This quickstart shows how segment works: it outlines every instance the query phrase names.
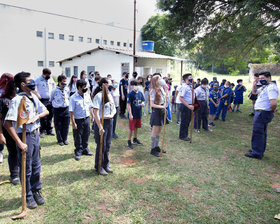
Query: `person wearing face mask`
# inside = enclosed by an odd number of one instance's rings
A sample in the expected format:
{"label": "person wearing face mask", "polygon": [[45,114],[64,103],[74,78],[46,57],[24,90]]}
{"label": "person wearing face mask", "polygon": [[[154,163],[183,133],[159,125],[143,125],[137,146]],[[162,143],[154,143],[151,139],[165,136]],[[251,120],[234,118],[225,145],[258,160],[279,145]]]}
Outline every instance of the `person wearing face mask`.
{"label": "person wearing face mask", "polygon": [[151,82],[151,80],[152,76],[150,75],[148,75],[146,80],[145,83],[144,93],[145,101],[145,106],[143,110],[143,115],[146,116],[146,109],[148,106],[148,114],[152,113],[150,112],[149,97],[149,93]]}
{"label": "person wearing face mask", "polygon": [[77,76],[73,75],[70,80],[69,85],[68,83],[69,94],[70,98],[73,94],[75,94],[77,90],[76,84],[77,80]]}
{"label": "person wearing face mask", "polygon": [[128,81],[128,91],[131,92],[132,91],[131,82],[132,81],[137,81],[137,77],[138,73],[134,71],[132,74],[132,78]]}
{"label": "person wearing face mask", "polygon": [[113,98],[114,104],[116,109],[116,113],[113,118],[113,131],[112,138],[117,139],[118,137],[118,135],[116,133],[116,127],[117,121],[119,110],[119,97],[120,97],[118,89],[118,83],[113,80],[112,79],[113,85],[113,87],[111,91],[111,94]]}
{"label": "person wearing face mask", "polygon": [[[249,114],[249,116],[253,116],[255,115],[255,111],[254,106],[258,96],[257,94],[252,94],[252,92],[251,90],[248,96],[249,98],[252,102],[252,113]],[[254,76],[254,81],[256,81],[257,82],[256,87],[257,88],[263,87],[262,86],[259,81],[259,73],[255,73]]]}
{"label": "person wearing face mask", "polygon": [[228,81],[227,80],[221,91],[221,97],[219,103],[219,105],[216,112],[215,119],[213,120],[218,120],[221,112],[222,110],[222,116],[221,114],[222,120],[223,121],[225,121],[227,112],[230,102],[230,98],[232,91],[232,89],[230,87],[230,82]]}
{"label": "person wearing face mask", "polygon": [[266,149],[267,135],[267,131],[268,123],[272,122],[273,117],[273,113],[277,111],[277,101],[279,93],[278,87],[275,83],[271,81],[271,76],[270,72],[261,72],[259,75],[259,80],[262,85],[262,87],[258,89],[257,86],[258,80],[254,81],[252,89],[252,94],[259,94],[255,104],[255,114],[253,124],[253,128],[251,142],[251,150],[245,154],[246,157],[258,159],[262,159],[264,155]]}
{"label": "person wearing face mask", "polygon": [[123,75],[123,79],[120,80],[119,90],[120,94],[120,112],[119,117],[122,119],[126,119],[125,112],[126,112],[127,100],[128,83],[128,78],[129,76],[127,72],[124,72]]}
{"label": "person wearing face mask", "polygon": [[75,160],[80,160],[82,155],[92,156],[94,154],[89,151],[88,145],[88,141],[90,133],[90,115],[92,115],[92,120],[94,119],[93,110],[93,106],[91,98],[88,92],[87,84],[85,80],[81,79],[77,81],[77,91],[72,97],[71,95],[69,106],[70,116],[72,124],[74,141],[75,149],[74,153],[75,155]]}
{"label": "person wearing face mask", "polygon": [[40,132],[40,137],[43,138],[45,137],[45,134],[54,136],[52,124],[53,113],[52,110],[53,110],[51,100],[50,102],[51,92],[55,87],[55,83],[52,77],[51,76],[51,70],[47,68],[44,68],[41,76],[35,80],[36,87],[36,91],[33,92],[47,108],[49,112],[49,115],[40,119],[40,125],[41,123]]}
{"label": "person wearing face mask", "polygon": [[195,99],[193,95],[192,88],[193,79],[192,74],[188,73],[183,75],[183,80],[185,83],[180,90],[180,99],[181,103],[180,105],[181,115],[181,119],[179,135],[179,139],[183,140],[184,141],[190,141],[190,139],[188,136],[188,131],[189,125],[191,121],[191,118],[194,108],[193,104]]}
{"label": "person wearing face mask", "polygon": [[209,90],[207,86],[208,86],[208,80],[209,79],[205,78],[201,80],[201,85],[195,89],[195,94],[200,104],[200,107],[195,114],[194,119],[194,126],[195,132],[198,132],[199,134],[200,130],[201,123],[202,121],[202,128],[207,131],[212,131],[212,130],[208,128],[208,118],[209,110],[208,112],[209,96]]}
{"label": "person wearing face mask", "polygon": [[[30,78],[30,73],[22,72],[15,75],[14,80],[15,86],[19,88],[19,92],[12,100],[8,111],[5,120],[4,126],[17,145],[19,166],[21,169],[21,151],[26,151],[26,196],[27,206],[29,209],[33,209],[37,207],[37,205],[41,205],[45,203],[44,199],[40,193],[41,187],[42,189],[40,178],[41,169],[40,150],[39,134],[38,130],[40,126],[39,119],[49,114],[48,110],[40,100],[31,92],[35,90],[35,81]],[[22,99],[24,95],[26,99],[26,107],[29,117],[29,119],[26,124],[26,145],[22,141],[22,126],[16,129],[16,124],[18,117],[18,108]]]}
{"label": "person wearing face mask", "polygon": [[209,105],[210,109],[209,116],[209,126],[211,127],[215,127],[215,124],[213,123],[214,119],[214,117],[216,113],[219,103],[220,102],[218,102],[221,96],[220,93],[219,89],[219,85],[218,83],[214,83],[213,85],[213,89],[214,90],[210,91],[209,100]]}
{"label": "person wearing face mask", "polygon": [[70,121],[69,104],[69,93],[68,95],[69,90],[66,86],[66,82],[67,78],[63,74],[59,76],[58,77],[58,83],[57,88],[54,89],[51,94],[51,100],[53,108],[54,120],[54,124],[58,143],[60,146],[67,145],[68,145],[68,141],[67,140]]}
{"label": "person wearing face mask", "polygon": [[240,112],[241,114],[240,108],[239,110],[240,104],[243,104],[243,94],[246,90],[246,88],[243,84],[243,80],[242,79],[238,79],[240,80],[237,80],[238,85],[235,87],[234,94],[235,92],[234,101],[234,106],[232,110],[232,112],[234,112],[236,107],[237,107],[237,108],[236,112]]}
{"label": "person wearing face mask", "polygon": [[[133,90],[128,94],[128,101],[127,99],[128,106],[129,122],[128,141],[127,146],[132,149],[133,149],[132,143],[133,144],[138,145],[142,145],[142,144],[137,138],[137,133],[139,128],[141,128],[142,106],[143,108],[145,99],[141,91],[139,91],[140,89],[140,85],[141,84],[136,81],[131,81],[131,86]],[[132,131],[133,133],[133,140],[131,143]]]}

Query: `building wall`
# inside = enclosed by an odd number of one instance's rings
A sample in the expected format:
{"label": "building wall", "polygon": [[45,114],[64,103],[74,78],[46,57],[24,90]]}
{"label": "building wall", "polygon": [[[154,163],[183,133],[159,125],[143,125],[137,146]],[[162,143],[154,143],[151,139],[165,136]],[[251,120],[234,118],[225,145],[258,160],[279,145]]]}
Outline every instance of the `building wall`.
{"label": "building wall", "polygon": [[[15,74],[20,71],[30,71],[34,77],[39,76],[44,67],[49,67],[55,76],[59,75],[62,70],[57,62],[58,61],[97,47],[104,45],[103,41],[107,39],[107,46],[125,49],[129,48],[132,49],[129,45],[133,42],[133,34],[132,30],[123,29],[111,26],[94,23],[46,14],[7,6],[0,4],[0,47],[1,51],[0,56],[0,75],[6,72]],[[140,32],[137,32],[137,39],[136,49],[141,50],[141,37]],[[43,32],[43,37],[36,37],[37,30]],[[38,66],[38,61],[44,62],[46,53],[46,63],[42,66]],[[49,39],[49,33],[54,33],[54,39]],[[64,40],[59,40],[59,34],[64,34]],[[69,35],[74,35],[74,41],[69,41]],[[49,66],[49,62],[55,62],[54,68]],[[79,42],[79,37],[83,37],[83,42]],[[94,41],[97,39],[101,40],[99,44]],[[92,43],[88,43],[88,38],[92,39]],[[115,44],[118,42],[122,43],[119,47]],[[114,45],[110,45],[110,41],[114,41]],[[122,46],[125,42],[127,47]],[[46,35],[46,41],[43,40]],[[46,52],[45,49],[45,42],[46,44]]]}
{"label": "building wall", "polygon": [[162,74],[163,76],[167,76],[167,73],[170,73],[170,61],[167,59],[154,59],[142,58],[138,58],[136,63],[136,67],[138,67],[138,71],[141,72],[140,75],[145,77],[149,74],[148,73],[152,74],[158,72]]}
{"label": "building wall", "polygon": [[121,54],[117,54],[114,52],[103,50],[98,50],[93,52],[89,55],[89,54],[79,57],[74,58],[70,61],[63,62],[61,66],[62,66],[63,71],[65,71],[66,67],[69,67],[71,71],[71,75],[75,74],[74,73],[74,66],[78,66],[78,75],[83,70],[87,71],[87,67],[90,66],[95,66],[95,71],[99,71],[100,75],[104,77],[111,73],[112,77],[112,78],[118,81],[121,79],[121,64],[124,63],[129,63],[129,71],[131,75],[133,58],[130,56]]}

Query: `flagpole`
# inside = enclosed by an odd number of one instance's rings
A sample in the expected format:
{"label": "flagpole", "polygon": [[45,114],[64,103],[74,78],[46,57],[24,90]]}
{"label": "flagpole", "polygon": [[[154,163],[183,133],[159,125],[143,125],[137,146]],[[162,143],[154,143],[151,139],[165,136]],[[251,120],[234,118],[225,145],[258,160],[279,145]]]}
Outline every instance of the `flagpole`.
{"label": "flagpole", "polygon": [[135,59],[136,49],[136,0],[134,0],[134,22],[133,37],[133,70],[132,72],[136,71],[135,70],[135,61],[136,57]]}

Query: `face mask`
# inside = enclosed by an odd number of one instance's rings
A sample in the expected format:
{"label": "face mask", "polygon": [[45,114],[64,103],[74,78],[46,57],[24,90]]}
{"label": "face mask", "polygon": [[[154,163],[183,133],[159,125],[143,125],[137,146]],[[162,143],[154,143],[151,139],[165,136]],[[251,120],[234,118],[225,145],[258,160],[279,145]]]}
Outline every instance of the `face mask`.
{"label": "face mask", "polygon": [[36,87],[35,82],[36,81],[32,80],[30,82],[26,84],[26,88],[27,86],[30,90],[34,91],[35,89],[35,85]]}
{"label": "face mask", "polygon": [[77,82],[77,78],[73,78],[73,82]]}
{"label": "face mask", "polygon": [[113,83],[113,88],[115,88],[115,90],[118,86],[119,85],[115,83],[114,85]]}
{"label": "face mask", "polygon": [[134,86],[133,88],[137,93],[139,90],[138,86]]}
{"label": "face mask", "polygon": [[83,91],[81,92],[86,93],[88,89],[88,88],[86,88],[81,90]]}
{"label": "face mask", "polygon": [[151,81],[151,78],[148,78],[148,81]]}
{"label": "face mask", "polygon": [[45,77],[46,80],[50,79],[50,76],[48,75],[46,76]]}
{"label": "face mask", "polygon": [[204,88],[205,90],[206,86],[207,85],[201,85],[203,89]]}
{"label": "face mask", "polygon": [[239,82],[239,85],[243,85],[242,81],[240,84]]}
{"label": "face mask", "polygon": [[262,85],[266,85],[267,84],[267,80],[259,80]]}
{"label": "face mask", "polygon": [[161,86],[162,85],[166,85],[166,83],[162,78],[160,81]]}
{"label": "face mask", "polygon": [[228,85],[224,85],[225,89],[226,88],[230,87]]}
{"label": "face mask", "polygon": [[62,88],[65,88],[66,84],[67,83],[63,82],[61,84]]}
{"label": "face mask", "polygon": [[125,75],[125,78],[128,78],[128,75]]}
{"label": "face mask", "polygon": [[188,80],[191,84],[193,81],[192,77],[191,79]]}

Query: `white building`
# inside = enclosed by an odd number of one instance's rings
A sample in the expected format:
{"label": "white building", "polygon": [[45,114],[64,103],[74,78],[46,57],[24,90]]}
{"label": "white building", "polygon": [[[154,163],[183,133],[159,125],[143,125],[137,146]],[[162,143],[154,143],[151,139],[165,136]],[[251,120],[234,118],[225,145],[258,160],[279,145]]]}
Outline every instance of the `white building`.
{"label": "white building", "polygon": [[[71,74],[79,74],[83,70],[94,71],[98,71],[102,76],[106,76],[107,74],[111,74],[113,79],[120,80],[122,72],[127,72],[132,73],[133,59],[133,54],[131,50],[122,50],[106,47],[99,47],[92,49],[70,57],[60,60],[59,62],[63,70],[68,78]],[[158,54],[152,52],[136,51],[136,58],[135,69],[138,73],[138,75],[146,77],[148,74],[152,74],[156,72],[163,74],[165,76],[169,73],[171,68],[170,64],[170,60],[183,61],[184,59],[177,58]]]}
{"label": "white building", "polygon": [[[109,46],[116,49],[129,50],[133,50],[133,32],[131,29],[121,28],[110,25],[101,24],[93,21],[85,20],[34,10],[27,9],[8,5],[0,3],[0,75],[6,72],[15,74],[21,71],[29,71],[34,76],[39,76],[44,67],[49,67],[55,76],[61,74],[62,70],[57,62],[61,59],[69,57],[99,46]],[[141,49],[141,36],[139,30],[136,35],[137,49]],[[86,66],[84,69],[87,70]]]}

